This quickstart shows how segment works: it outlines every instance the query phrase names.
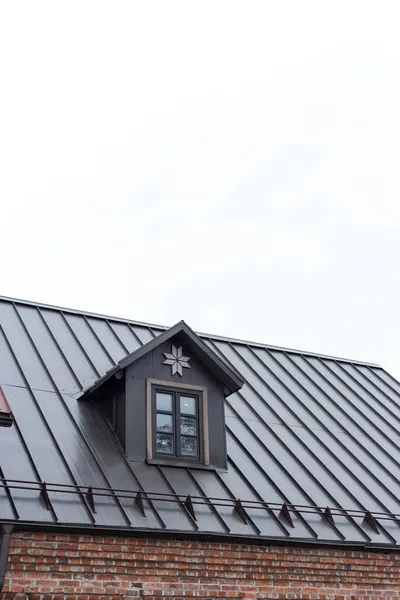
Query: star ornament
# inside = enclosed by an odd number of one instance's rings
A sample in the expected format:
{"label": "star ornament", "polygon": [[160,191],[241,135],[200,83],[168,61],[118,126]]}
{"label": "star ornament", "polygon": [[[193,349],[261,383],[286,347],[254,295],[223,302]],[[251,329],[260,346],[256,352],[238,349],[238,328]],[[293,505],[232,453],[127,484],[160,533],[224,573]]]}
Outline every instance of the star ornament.
{"label": "star ornament", "polygon": [[191,357],[183,356],[182,351],[182,346],[178,348],[172,345],[171,353],[164,353],[166,360],[162,363],[167,365],[171,365],[172,369],[172,375],[175,375],[177,372],[181,377],[183,374],[183,368],[190,368],[188,362]]}

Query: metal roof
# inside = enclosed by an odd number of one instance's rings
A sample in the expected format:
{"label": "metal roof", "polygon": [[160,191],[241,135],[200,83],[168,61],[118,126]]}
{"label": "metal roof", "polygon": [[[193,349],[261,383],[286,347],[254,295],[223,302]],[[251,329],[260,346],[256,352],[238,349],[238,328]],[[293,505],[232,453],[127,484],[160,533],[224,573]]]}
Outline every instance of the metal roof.
{"label": "metal roof", "polygon": [[82,392],[113,368],[119,361],[163,332],[166,328],[4,298],[0,300],[0,384],[13,412],[14,426],[0,430],[0,522],[16,521],[21,524],[139,531],[171,532],[189,535],[213,535],[262,540],[361,545],[392,547],[400,543],[400,384],[385,371],[373,365],[202,334],[203,341],[246,380],[242,389],[225,399],[229,465],[228,472],[129,463],[93,403],[77,401]]}

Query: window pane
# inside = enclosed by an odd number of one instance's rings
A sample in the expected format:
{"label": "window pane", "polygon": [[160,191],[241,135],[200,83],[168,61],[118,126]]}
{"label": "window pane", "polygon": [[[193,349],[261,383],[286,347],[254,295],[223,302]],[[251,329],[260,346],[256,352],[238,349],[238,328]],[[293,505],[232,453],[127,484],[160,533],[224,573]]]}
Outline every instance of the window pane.
{"label": "window pane", "polygon": [[184,456],[197,456],[198,453],[197,448],[197,438],[181,436],[181,454]]}
{"label": "window pane", "polygon": [[156,435],[156,452],[159,454],[173,454],[173,437],[170,435],[158,433]]}
{"label": "window pane", "polygon": [[187,417],[181,417],[181,434],[186,435],[191,435],[196,436],[197,434],[196,420],[195,418]]}
{"label": "window pane", "polygon": [[157,410],[160,410],[172,412],[172,394],[165,393],[161,392],[157,392],[156,395],[156,406]]}
{"label": "window pane", "polygon": [[164,414],[162,413],[158,413],[157,416],[156,420],[157,424],[157,431],[172,433],[173,431],[173,420],[172,415]]}
{"label": "window pane", "polygon": [[181,413],[185,414],[196,415],[196,397],[184,396],[180,395],[180,409]]}

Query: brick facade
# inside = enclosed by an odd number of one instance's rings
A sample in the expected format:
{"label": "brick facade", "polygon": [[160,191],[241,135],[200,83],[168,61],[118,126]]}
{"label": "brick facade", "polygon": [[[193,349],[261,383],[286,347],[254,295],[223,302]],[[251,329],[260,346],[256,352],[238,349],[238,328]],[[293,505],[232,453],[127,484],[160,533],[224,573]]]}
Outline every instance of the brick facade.
{"label": "brick facade", "polygon": [[237,598],[330,600],[373,600],[400,599],[400,554],[392,554],[312,548],[268,547],[226,543],[183,541],[164,539],[144,539],[39,533],[15,533],[12,539],[3,600],[26,597],[18,593],[24,593],[33,600],[119,600],[132,598],[173,599],[193,598]]}

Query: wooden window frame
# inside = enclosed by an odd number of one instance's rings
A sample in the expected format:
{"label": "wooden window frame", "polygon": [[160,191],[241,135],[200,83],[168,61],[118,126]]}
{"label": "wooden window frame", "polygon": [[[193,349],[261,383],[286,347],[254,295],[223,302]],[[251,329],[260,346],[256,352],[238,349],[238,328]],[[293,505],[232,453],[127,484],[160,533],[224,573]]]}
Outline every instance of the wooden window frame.
{"label": "wooden window frame", "polygon": [[[208,397],[207,388],[203,386],[198,386],[155,379],[147,379],[146,384],[146,422],[147,444],[147,456],[148,460],[158,460],[167,462],[173,464],[178,463],[182,463],[187,465],[194,464],[210,465],[209,438],[208,415]],[[177,391],[180,393],[187,391],[188,395],[193,394],[200,396],[199,417],[198,421],[199,431],[200,457],[193,458],[189,457],[183,457],[165,454],[166,455],[156,455],[154,451],[154,438],[155,434],[153,402],[153,391],[155,387],[159,387]]]}

